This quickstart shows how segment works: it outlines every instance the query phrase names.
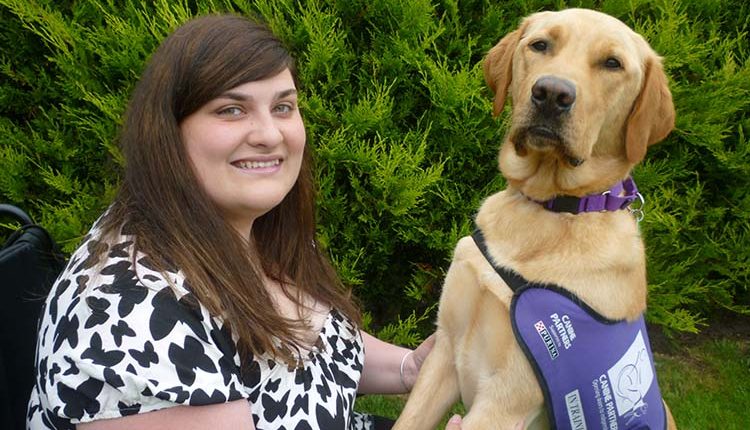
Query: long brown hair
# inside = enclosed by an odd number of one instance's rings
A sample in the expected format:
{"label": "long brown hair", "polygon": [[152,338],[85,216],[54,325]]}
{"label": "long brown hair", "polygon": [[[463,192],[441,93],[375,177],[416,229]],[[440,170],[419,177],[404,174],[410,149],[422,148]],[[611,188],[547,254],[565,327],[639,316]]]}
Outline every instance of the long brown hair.
{"label": "long brown hair", "polygon": [[183,271],[189,289],[213,315],[222,317],[237,336],[239,351],[277,354],[276,338],[284,349],[298,345],[298,333],[306,328],[304,322],[283,318],[275,309],[274,302],[264,286],[258,267],[283,286],[288,297],[301,306],[303,293],[359,322],[358,310],[315,240],[315,204],[309,144],[305,149],[300,173],[292,189],[279,205],[254,221],[252,233],[256,245],[254,249],[227,222],[218,208],[202,189],[192,168],[180,134],[180,121],[220,94],[241,84],[271,77],[289,68],[297,82],[293,58],[278,39],[262,24],[234,15],[198,17],[181,26],[163,41],[150,60],[131,97],[119,140],[126,161],[124,177],[115,200],[102,223],[104,235],[117,234],[125,224],[128,234],[134,236],[137,251],[143,252],[162,270],[176,266]]}

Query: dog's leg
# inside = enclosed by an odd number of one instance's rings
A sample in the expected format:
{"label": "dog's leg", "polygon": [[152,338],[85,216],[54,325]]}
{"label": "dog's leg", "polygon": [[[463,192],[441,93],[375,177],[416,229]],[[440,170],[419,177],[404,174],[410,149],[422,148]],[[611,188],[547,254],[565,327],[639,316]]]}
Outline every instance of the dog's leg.
{"label": "dog's leg", "polygon": [[393,429],[398,430],[432,430],[449,409],[458,399],[464,381],[459,382],[457,362],[458,357],[457,348],[465,348],[466,335],[474,328],[472,323],[481,294],[475,271],[467,257],[478,252],[471,238],[463,238],[458,243],[453,260],[446,276],[440,301],[435,345],[422,366],[416,383],[411,393],[408,401]]}
{"label": "dog's leg", "polygon": [[480,401],[473,405],[471,410],[463,419],[461,430],[513,430],[520,429],[519,424],[523,424],[525,417],[521,414],[510,414],[501,407],[488,401]]}
{"label": "dog's leg", "polygon": [[[521,414],[511,414],[506,411],[498,411],[497,407],[486,402],[478,404],[472,408],[472,412],[463,419],[461,430],[479,430],[483,429],[504,430],[548,430],[551,428],[546,413],[542,407],[540,407],[525,415]],[[501,414],[497,412],[506,412]]]}
{"label": "dog's leg", "polygon": [[423,364],[420,371],[419,376],[413,388],[408,401],[393,429],[398,430],[431,430],[435,428],[443,416],[448,410],[459,398],[459,392],[458,381],[453,361],[454,353],[448,337],[444,331],[438,329],[436,333],[436,340],[435,345]]}
{"label": "dog's leg", "polygon": [[546,420],[546,415],[540,416],[539,412],[543,405],[543,396],[541,390],[534,379],[534,374],[520,347],[516,344],[507,345],[507,361],[504,366],[497,368],[494,374],[482,382],[470,411],[464,418],[461,430],[481,430],[485,429],[510,430],[516,429],[523,422],[523,429],[544,430],[549,429],[549,425]]}

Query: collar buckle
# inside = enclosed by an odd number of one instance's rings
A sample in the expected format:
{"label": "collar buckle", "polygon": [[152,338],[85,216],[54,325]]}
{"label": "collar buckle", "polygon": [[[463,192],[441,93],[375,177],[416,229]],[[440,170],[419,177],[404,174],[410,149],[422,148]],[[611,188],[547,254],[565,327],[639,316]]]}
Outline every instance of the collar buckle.
{"label": "collar buckle", "polygon": [[639,223],[645,218],[645,213],[643,209],[645,206],[645,199],[640,192],[636,192],[637,201],[639,202],[635,208],[633,204],[629,205],[628,209],[635,218],[637,223]]}

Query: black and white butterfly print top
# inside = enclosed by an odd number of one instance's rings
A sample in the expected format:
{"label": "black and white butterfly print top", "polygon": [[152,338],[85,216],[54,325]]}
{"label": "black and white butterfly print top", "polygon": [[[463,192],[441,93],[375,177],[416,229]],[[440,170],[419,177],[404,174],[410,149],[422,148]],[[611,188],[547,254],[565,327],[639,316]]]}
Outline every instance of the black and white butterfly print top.
{"label": "black and white butterfly print top", "polygon": [[364,360],[363,341],[357,328],[335,309],[328,315],[315,347],[295,364],[275,361],[265,356],[250,357],[241,363],[233,339],[220,320],[210,315],[193,295],[179,270],[158,273],[143,254],[137,255],[133,265],[132,240],[122,235],[109,246],[104,264],[97,264],[93,255],[107,245],[100,242],[96,224],[80,248],[75,252],[47,298],[41,319],[36,361],[37,379],[29,404],[28,429],[74,429],[76,423],[132,415],[179,405],[204,405],[246,399],[250,402],[256,429],[367,429],[372,427],[372,417],[354,412],[353,405]]}

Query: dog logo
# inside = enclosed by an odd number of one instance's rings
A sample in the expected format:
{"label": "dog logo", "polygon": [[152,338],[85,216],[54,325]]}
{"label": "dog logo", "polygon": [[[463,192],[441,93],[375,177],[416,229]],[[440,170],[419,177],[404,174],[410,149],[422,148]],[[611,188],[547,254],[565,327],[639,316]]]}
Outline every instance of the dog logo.
{"label": "dog logo", "polygon": [[639,331],[634,341],[623,356],[607,373],[612,384],[618,416],[626,415],[631,420],[645,414],[648,407],[644,399],[654,380],[653,367],[641,332]]}

